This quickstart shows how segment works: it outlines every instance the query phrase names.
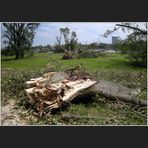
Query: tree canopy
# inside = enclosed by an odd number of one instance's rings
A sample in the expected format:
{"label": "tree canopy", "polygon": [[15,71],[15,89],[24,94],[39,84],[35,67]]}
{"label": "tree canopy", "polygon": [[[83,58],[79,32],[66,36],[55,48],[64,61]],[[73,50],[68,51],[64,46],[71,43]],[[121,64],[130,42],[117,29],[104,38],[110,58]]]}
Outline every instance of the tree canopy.
{"label": "tree canopy", "polygon": [[29,50],[33,42],[34,37],[35,35],[35,31],[39,25],[39,23],[3,23],[3,25],[5,29],[4,34],[3,32],[3,37],[4,37],[7,39],[4,41],[10,49],[15,51],[15,55],[16,57],[15,56],[16,59],[21,58],[25,57],[24,56],[24,52],[25,50]]}
{"label": "tree canopy", "polygon": [[63,35],[64,39],[65,45],[66,50],[69,50],[74,51],[77,45],[77,41],[78,41],[77,37],[76,32],[72,31],[70,36],[70,30],[67,26],[66,28],[60,28],[60,34]]}
{"label": "tree canopy", "polygon": [[121,31],[128,32],[126,31],[130,32],[126,39],[122,40],[116,44],[116,49],[117,47],[119,51],[124,54],[127,54],[127,58],[131,61],[132,64],[137,65],[143,66],[146,67],[147,65],[147,23],[143,23],[142,25],[135,23],[122,23],[120,24],[116,24],[114,28],[111,30],[106,30],[106,32],[104,34],[105,38],[106,37],[115,31],[121,28],[123,30]]}

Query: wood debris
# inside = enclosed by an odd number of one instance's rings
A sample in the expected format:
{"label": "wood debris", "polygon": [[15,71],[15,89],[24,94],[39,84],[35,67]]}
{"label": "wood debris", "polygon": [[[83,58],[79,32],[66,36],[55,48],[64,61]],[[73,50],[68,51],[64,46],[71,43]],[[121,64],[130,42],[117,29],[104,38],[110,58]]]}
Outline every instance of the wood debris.
{"label": "wood debris", "polygon": [[41,112],[42,111],[48,108],[49,109],[55,109],[60,107],[67,102],[69,102],[73,100],[74,98],[78,96],[81,91],[89,88],[95,84],[97,82],[88,78],[88,76],[86,80],[86,77],[80,77],[74,78],[72,81],[72,77],[67,74],[68,73],[62,72],[48,72],[50,73],[43,74],[43,76],[38,78],[34,78],[29,81],[26,82],[26,85],[27,89],[25,89],[26,92],[29,99],[32,104],[36,105],[37,110]]}

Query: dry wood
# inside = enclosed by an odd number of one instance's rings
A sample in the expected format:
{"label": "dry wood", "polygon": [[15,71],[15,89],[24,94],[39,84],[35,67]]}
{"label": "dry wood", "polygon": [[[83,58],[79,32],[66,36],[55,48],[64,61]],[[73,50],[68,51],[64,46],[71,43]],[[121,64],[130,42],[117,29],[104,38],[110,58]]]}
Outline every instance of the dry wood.
{"label": "dry wood", "polygon": [[88,79],[80,79],[72,81],[72,80],[67,79],[68,77],[69,76],[65,73],[46,73],[48,74],[44,74],[43,77],[32,79],[31,80],[26,82],[27,86],[26,92],[29,99],[30,99],[30,103],[34,103],[37,105],[37,109],[40,111],[47,107],[51,109],[55,108],[59,108],[64,102],[69,102],[79,95],[82,90],[90,88],[90,87],[96,83],[96,81]]}

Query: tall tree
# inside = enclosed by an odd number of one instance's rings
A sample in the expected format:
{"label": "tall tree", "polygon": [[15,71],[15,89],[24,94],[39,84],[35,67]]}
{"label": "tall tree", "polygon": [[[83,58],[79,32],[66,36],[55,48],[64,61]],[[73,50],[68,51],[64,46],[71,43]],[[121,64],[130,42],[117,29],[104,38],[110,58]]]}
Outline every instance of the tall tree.
{"label": "tall tree", "polygon": [[5,32],[4,30],[3,36],[7,39],[7,43],[10,48],[15,51],[16,59],[21,58],[25,57],[24,56],[24,52],[26,49],[30,49],[31,45],[32,45],[35,34],[35,31],[39,25],[39,23],[3,23],[4,28],[5,26]]}
{"label": "tall tree", "polygon": [[[60,32],[62,36],[63,34],[65,45],[66,50],[69,50],[74,51],[77,45],[77,39],[78,41],[77,37],[76,32],[72,31],[70,34],[70,29],[66,27],[67,28],[60,28]],[[58,37],[57,40],[58,42]]]}
{"label": "tall tree", "polygon": [[60,28],[60,33],[63,35],[66,49],[69,50],[69,36],[70,30],[67,26],[66,28]]}
{"label": "tall tree", "polygon": [[76,32],[72,31],[71,33],[70,46],[71,51],[75,51],[75,49],[77,45],[77,39],[78,41],[77,37]]}
{"label": "tall tree", "polygon": [[56,40],[55,47],[56,48],[55,52],[61,52],[61,43],[62,37],[61,39],[61,34],[60,32],[60,36],[56,36]]}

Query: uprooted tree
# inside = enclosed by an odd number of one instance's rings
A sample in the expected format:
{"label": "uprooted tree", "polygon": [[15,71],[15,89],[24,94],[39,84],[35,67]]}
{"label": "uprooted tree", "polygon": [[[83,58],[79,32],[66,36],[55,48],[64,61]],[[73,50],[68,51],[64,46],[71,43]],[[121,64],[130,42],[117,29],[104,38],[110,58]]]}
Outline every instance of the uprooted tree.
{"label": "uprooted tree", "polygon": [[119,41],[116,45],[116,47],[121,53],[126,54],[128,59],[129,59],[132,64],[137,65],[143,66],[146,67],[147,63],[147,23],[143,23],[139,24],[135,23],[122,23],[120,24],[116,24],[114,28],[112,30],[108,30],[104,33],[104,37],[106,37],[115,31],[116,31],[121,28],[123,30],[121,31],[128,32],[126,31],[130,32],[130,33],[126,39],[124,40]]}
{"label": "uprooted tree", "polygon": [[14,50],[15,54],[16,58],[15,56],[16,59],[23,58],[25,53],[25,50],[30,50],[31,45],[32,45],[35,34],[35,31],[39,25],[39,23],[3,23],[4,29],[3,34],[4,40],[5,38],[4,43],[10,48],[8,49]]}

